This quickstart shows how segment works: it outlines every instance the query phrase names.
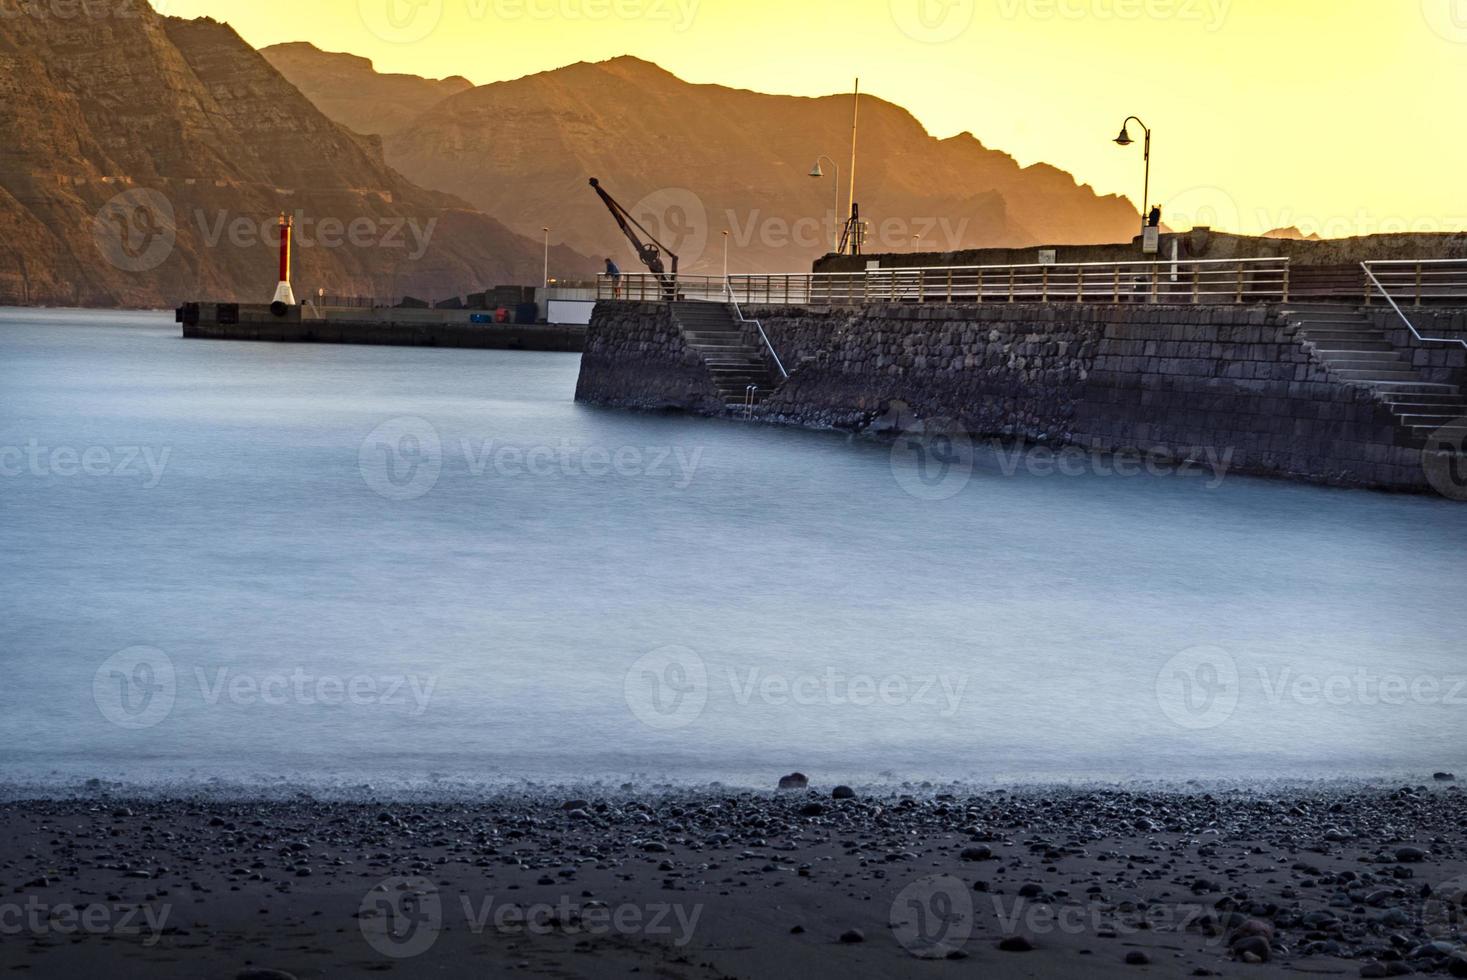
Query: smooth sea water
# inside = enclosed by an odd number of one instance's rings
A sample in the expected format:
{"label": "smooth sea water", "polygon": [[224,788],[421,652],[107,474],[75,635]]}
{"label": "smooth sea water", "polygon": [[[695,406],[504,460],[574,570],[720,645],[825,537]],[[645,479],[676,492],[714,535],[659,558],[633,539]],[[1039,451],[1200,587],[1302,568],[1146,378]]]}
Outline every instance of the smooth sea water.
{"label": "smooth sea water", "polygon": [[1302,780],[1339,777],[1428,778],[1434,769],[1467,770],[1467,507],[1439,499],[1336,490],[1231,476],[1055,474],[980,446],[972,467],[938,480],[910,446],[732,422],[601,410],[573,402],[579,357],[565,354],[183,341],[169,315],[7,310],[0,322],[0,780],[65,787],[90,778],[141,785],[443,788],[586,780],[767,785],[794,768],[822,781]]}

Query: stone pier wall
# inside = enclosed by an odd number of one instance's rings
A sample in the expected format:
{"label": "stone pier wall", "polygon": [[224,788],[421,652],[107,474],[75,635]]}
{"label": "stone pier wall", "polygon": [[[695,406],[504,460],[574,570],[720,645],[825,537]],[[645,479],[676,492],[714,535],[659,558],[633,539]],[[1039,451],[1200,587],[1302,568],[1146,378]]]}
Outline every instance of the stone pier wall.
{"label": "stone pier wall", "polygon": [[[1405,444],[1400,431],[1367,389],[1334,380],[1272,308],[990,304],[970,306],[895,305],[852,309],[781,307],[746,309],[746,316],[760,319],[792,376],[756,413],[767,422],[858,431],[883,430],[942,420],[971,433],[1106,451],[1135,450],[1181,459],[1229,459],[1231,470],[1338,485],[1409,490],[1429,490],[1419,449]],[[646,408],[671,407],[713,414],[722,410],[707,394],[664,308],[602,303],[593,318],[578,396],[589,401]],[[1461,373],[1444,364],[1440,375],[1460,380]]]}
{"label": "stone pier wall", "polygon": [[648,410],[677,410],[706,414],[719,414],[725,408],[699,355],[688,348],[667,304],[624,302],[598,302],[587,335],[576,393],[578,401],[615,407]]}

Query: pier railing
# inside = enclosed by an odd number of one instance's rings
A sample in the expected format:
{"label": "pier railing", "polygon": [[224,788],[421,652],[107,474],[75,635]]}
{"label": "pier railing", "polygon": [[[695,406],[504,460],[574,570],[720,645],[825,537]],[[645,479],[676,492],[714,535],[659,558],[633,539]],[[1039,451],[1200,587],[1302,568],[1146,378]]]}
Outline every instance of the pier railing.
{"label": "pier railing", "polygon": [[1404,260],[1370,261],[1361,263],[1371,283],[1366,296],[1366,304],[1371,305],[1383,297],[1393,305],[1419,306],[1432,304],[1461,305],[1467,306],[1467,259],[1445,259],[1441,260]]}
{"label": "pier railing", "polygon": [[[1417,340],[1426,343],[1454,344],[1467,348],[1467,339],[1424,336],[1403,309],[1397,295],[1412,306],[1420,307],[1429,302],[1467,302],[1467,260],[1443,260],[1427,262],[1361,262],[1370,286],[1367,293],[1367,305],[1371,305],[1377,294],[1382,297]],[[1423,286],[1423,267],[1427,267],[1427,277]],[[1448,270],[1446,266],[1457,266],[1456,271]]]}
{"label": "pier railing", "polygon": [[702,300],[750,304],[847,306],[895,303],[955,304],[982,303],[1230,304],[1287,301],[1289,290],[1289,258],[970,266],[869,269],[862,272],[753,275],[723,277],[645,274],[598,278],[597,299],[623,299],[639,301]]}

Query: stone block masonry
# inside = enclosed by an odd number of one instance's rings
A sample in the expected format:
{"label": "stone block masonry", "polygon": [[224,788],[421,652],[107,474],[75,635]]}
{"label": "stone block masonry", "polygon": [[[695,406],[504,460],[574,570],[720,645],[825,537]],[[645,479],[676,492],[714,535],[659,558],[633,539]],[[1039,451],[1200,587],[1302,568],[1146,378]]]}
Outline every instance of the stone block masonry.
{"label": "stone block masonry", "polygon": [[[1177,459],[1229,459],[1231,470],[1341,486],[1429,491],[1421,453],[1369,388],[1335,378],[1273,307],[1143,307],[1066,304],[988,304],[971,306],[897,305],[851,309],[784,307],[745,309],[746,316],[759,319],[792,375],[754,412],[757,418],[780,424],[862,431],[889,425],[894,405],[915,420],[948,419],[971,434],[1111,451],[1140,451]],[[591,324],[577,398],[602,404],[724,414],[663,306],[602,302]],[[1461,373],[1444,364],[1440,375],[1460,384]]]}
{"label": "stone block masonry", "polygon": [[614,407],[647,410],[674,410],[713,415],[722,414],[725,406],[700,356],[687,345],[666,303],[605,302],[597,304],[587,336],[576,393],[577,401]]}

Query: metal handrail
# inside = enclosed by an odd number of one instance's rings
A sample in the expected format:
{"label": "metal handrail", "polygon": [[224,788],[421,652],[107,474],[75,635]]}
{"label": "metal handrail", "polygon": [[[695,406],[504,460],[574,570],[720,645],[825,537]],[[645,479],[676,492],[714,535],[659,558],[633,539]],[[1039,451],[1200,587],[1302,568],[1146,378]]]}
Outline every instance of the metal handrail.
{"label": "metal handrail", "polygon": [[[650,276],[626,276],[622,296],[635,300],[666,300],[670,294],[685,299],[756,302],[791,305],[914,302],[924,303],[1053,302],[1174,303],[1184,305],[1287,301],[1290,290],[1290,260],[1286,257],[1250,259],[1176,260],[887,268],[860,271],[728,276],[724,278],[680,275],[674,282]],[[603,278],[598,297],[608,299],[607,281]]]}
{"label": "metal handrail", "polygon": [[[1456,338],[1427,337],[1421,334],[1412,321],[1406,315],[1394,298],[1385,288],[1371,268],[1371,264],[1398,264],[1396,259],[1388,263],[1384,261],[1377,263],[1361,262],[1361,267],[1375,287],[1387,301],[1417,340],[1426,343],[1455,343],[1467,348],[1467,340]],[[1431,260],[1416,264],[1436,264],[1453,260]],[[1408,261],[1399,264],[1413,264]]]}
{"label": "metal handrail", "polygon": [[744,317],[740,306],[733,292],[732,287],[725,277],[725,287],[729,302],[733,307],[735,313],[741,323],[753,323],[756,327],[762,340],[773,358],[783,378],[787,380],[789,376],[759,320],[749,320]]}

